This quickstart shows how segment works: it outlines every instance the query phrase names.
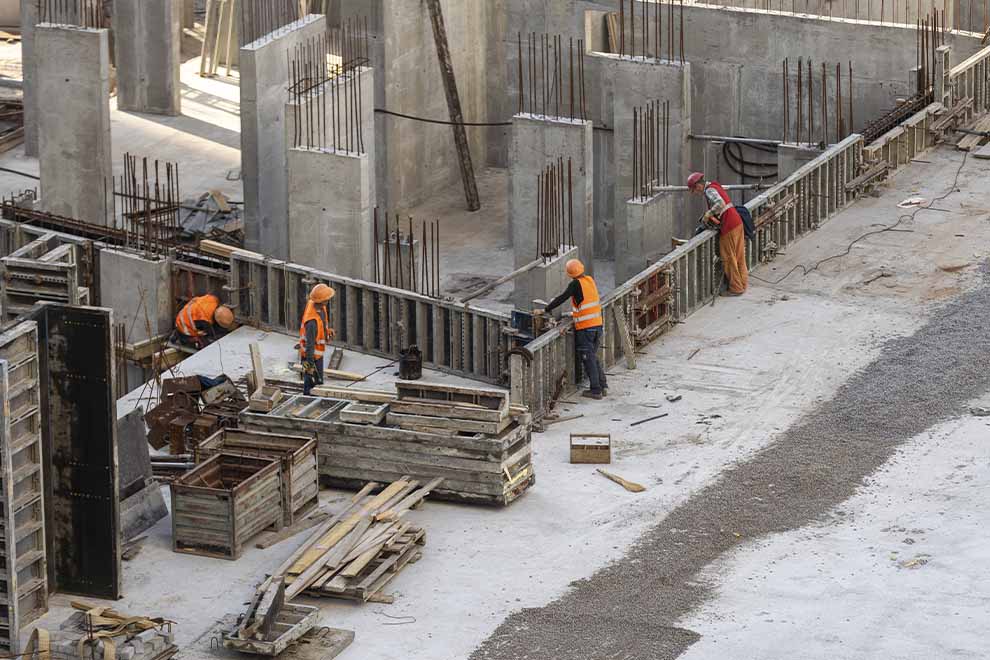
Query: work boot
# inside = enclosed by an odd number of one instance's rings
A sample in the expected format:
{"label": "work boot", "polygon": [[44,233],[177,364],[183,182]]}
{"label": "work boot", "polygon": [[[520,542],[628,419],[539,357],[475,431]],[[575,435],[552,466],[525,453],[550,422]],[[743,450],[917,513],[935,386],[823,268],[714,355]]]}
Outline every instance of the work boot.
{"label": "work boot", "polygon": [[597,400],[601,400],[603,398],[603,394],[600,392],[595,392],[591,390],[586,390],[582,393],[582,397],[589,398]]}
{"label": "work boot", "polygon": [[607,387],[606,387],[602,389],[602,393],[601,391],[603,397],[607,397],[609,391]]}

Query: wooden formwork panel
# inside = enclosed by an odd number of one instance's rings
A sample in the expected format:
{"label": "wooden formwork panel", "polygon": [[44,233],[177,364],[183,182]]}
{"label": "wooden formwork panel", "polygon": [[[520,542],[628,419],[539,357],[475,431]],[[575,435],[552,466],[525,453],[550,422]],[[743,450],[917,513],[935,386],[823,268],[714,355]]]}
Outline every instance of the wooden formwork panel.
{"label": "wooden formwork panel", "polygon": [[0,335],[0,448],[0,525],[2,532],[0,547],[0,562],[4,566],[0,578],[0,648],[12,653],[20,652],[18,631],[48,611],[48,595],[45,541],[44,493],[42,472],[40,373],[38,355],[38,327],[33,321],[24,321]]}

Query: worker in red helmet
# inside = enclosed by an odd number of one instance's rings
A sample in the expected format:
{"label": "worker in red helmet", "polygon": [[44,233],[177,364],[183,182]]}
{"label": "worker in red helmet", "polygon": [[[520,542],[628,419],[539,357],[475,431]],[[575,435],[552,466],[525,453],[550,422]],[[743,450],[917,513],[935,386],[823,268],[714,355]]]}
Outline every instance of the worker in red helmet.
{"label": "worker in red helmet", "polygon": [[703,221],[706,225],[719,230],[719,250],[724,272],[729,282],[729,291],[723,295],[738,296],[743,294],[748,286],[748,269],[745,250],[745,230],[742,219],[724,188],[718,182],[712,181],[705,182],[703,172],[694,172],[688,178],[687,185],[690,193],[702,195],[706,202],[708,209],[704,216]]}
{"label": "worker in red helmet", "polygon": [[571,259],[565,265],[566,271],[572,280],[567,289],[547,305],[546,310],[538,310],[539,313],[551,312],[570,298],[572,309],[572,319],[574,324],[576,347],[580,361],[589,380],[589,390],[583,392],[582,396],[599,400],[608,394],[608,386],[605,372],[598,357],[598,351],[602,340],[603,324],[603,315],[599,293],[594,279],[585,273],[584,263],[576,259]]}
{"label": "worker in red helmet", "polygon": [[301,321],[299,333],[299,354],[302,365],[304,378],[304,394],[309,396],[314,386],[323,384],[324,364],[324,357],[326,346],[335,336],[334,331],[330,324],[329,302],[335,295],[334,289],[320,282],[311,291]]}

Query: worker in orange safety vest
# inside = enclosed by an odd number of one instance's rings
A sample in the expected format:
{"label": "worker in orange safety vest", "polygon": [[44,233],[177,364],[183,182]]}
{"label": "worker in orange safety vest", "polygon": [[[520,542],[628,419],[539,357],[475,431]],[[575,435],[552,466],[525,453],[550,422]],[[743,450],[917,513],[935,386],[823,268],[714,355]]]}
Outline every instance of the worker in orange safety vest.
{"label": "worker in orange safety vest", "polygon": [[330,324],[330,316],[328,304],[335,294],[334,288],[320,282],[311,291],[302,318],[299,333],[299,356],[302,364],[304,377],[304,394],[309,395],[314,386],[323,384],[325,346],[336,336]]}
{"label": "worker in orange safety vest", "polygon": [[173,340],[183,345],[200,349],[211,343],[222,336],[235,327],[234,316],[231,309],[221,304],[219,298],[211,293],[203,296],[192,298],[182,309],[176,317]]}
{"label": "worker in orange safety vest", "polygon": [[688,177],[687,184],[690,193],[704,196],[708,209],[703,219],[703,224],[719,231],[719,250],[724,272],[729,284],[728,292],[722,295],[740,296],[747,290],[749,277],[745,247],[746,239],[743,221],[725,189],[717,181],[705,182],[703,172],[694,172]]}
{"label": "worker in orange safety vest", "polygon": [[576,259],[571,259],[565,264],[566,272],[573,279],[566,290],[547,305],[546,310],[536,310],[540,313],[551,312],[570,298],[575,335],[576,347],[580,361],[589,380],[590,389],[583,392],[582,397],[600,399],[608,394],[608,386],[605,372],[598,357],[598,351],[601,344],[603,329],[603,315],[599,293],[594,279],[585,273],[585,268],[582,262]]}

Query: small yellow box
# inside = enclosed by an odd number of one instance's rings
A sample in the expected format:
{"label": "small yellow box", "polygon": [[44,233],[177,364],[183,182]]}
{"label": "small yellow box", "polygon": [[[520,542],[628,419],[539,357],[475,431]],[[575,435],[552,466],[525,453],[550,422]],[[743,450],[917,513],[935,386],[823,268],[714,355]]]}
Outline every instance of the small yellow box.
{"label": "small yellow box", "polygon": [[611,464],[611,434],[570,434],[570,464]]}

